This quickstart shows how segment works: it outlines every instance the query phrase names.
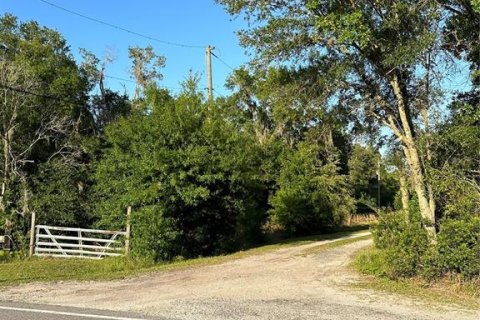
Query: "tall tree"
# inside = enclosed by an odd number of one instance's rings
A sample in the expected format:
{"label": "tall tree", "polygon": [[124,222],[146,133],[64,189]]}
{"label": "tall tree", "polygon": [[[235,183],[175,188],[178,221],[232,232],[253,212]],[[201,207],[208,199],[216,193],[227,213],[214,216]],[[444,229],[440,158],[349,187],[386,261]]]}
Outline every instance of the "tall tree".
{"label": "tall tree", "polygon": [[236,15],[242,14],[249,22],[250,28],[239,33],[241,44],[254,49],[255,56],[253,64],[261,68],[275,62],[311,68],[329,79],[327,88],[334,91],[332,102],[343,100],[351,107],[357,108],[357,112],[367,120],[389,128],[399,141],[410,172],[422,216],[426,222],[425,227],[434,239],[436,231],[435,205],[429,194],[431,190],[423,160],[424,156],[418,142],[418,138],[425,127],[416,125],[416,119],[422,111],[429,113],[428,94],[421,94],[431,74],[438,76],[446,65],[440,60],[445,57],[443,30],[443,16],[452,14],[436,1],[390,0],[371,1],[367,0],[354,1],[344,0],[322,1],[318,0],[300,1],[263,1],[217,0],[220,4],[224,5],[229,13]]}
{"label": "tall tree", "polygon": [[83,60],[80,66],[81,73],[88,79],[90,92],[98,88],[99,92],[91,94],[89,104],[89,112],[92,118],[91,120],[94,133],[98,136],[102,135],[105,127],[118,117],[127,115],[132,108],[126,93],[122,94],[113,91],[105,87],[106,69],[107,65],[113,61],[113,55],[108,53],[102,61],[92,53],[84,49],[80,49]]}
{"label": "tall tree", "polygon": [[135,94],[134,99],[139,99],[142,91],[146,89],[148,86],[153,84],[157,81],[162,80],[163,76],[160,71],[165,65],[166,58],[155,53],[152,46],[148,46],[144,48],[138,47],[129,47],[129,56],[132,61],[132,65],[131,72],[136,82]]}
{"label": "tall tree", "polygon": [[78,154],[78,150],[74,145],[75,133],[79,131],[86,113],[87,80],[81,75],[65,41],[56,31],[41,27],[35,22],[19,23],[15,17],[8,14],[0,17],[0,42],[4,46],[0,58],[0,84],[1,90],[0,129],[2,153],[0,170],[1,174],[0,214],[7,217],[7,230],[15,218],[20,221],[24,219],[30,208],[31,192],[31,179],[40,164],[55,158],[72,161]]}

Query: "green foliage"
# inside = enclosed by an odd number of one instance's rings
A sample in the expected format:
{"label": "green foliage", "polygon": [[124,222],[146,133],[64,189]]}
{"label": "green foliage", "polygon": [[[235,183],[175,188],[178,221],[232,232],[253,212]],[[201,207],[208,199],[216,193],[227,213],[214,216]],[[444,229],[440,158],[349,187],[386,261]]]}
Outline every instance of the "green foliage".
{"label": "green foliage", "polygon": [[451,114],[447,122],[442,124],[432,136],[433,157],[430,166],[430,176],[436,195],[438,212],[446,217],[467,219],[471,216],[480,214],[480,173],[478,169],[480,165],[480,158],[478,152],[480,148],[480,92],[477,88],[467,93],[457,96],[449,107]]}
{"label": "green foliage", "polygon": [[[16,244],[25,244],[28,221],[32,207],[32,199],[41,198],[45,205],[41,205],[41,209],[50,211],[40,213],[49,215],[54,221],[58,212],[55,205],[70,207],[71,203],[67,196],[65,206],[62,201],[58,196],[56,204],[46,204],[46,200],[49,195],[43,193],[58,192],[51,189],[68,186],[71,181],[60,181],[60,177],[51,177],[50,181],[56,180],[52,185],[44,185],[39,188],[40,194],[33,190],[34,180],[43,179],[42,173],[53,159],[62,157],[68,161],[76,162],[79,146],[73,136],[84,129],[83,119],[87,117],[86,105],[88,88],[88,80],[80,71],[63,37],[56,31],[40,26],[35,22],[19,22],[16,17],[6,14],[0,17],[0,42],[3,46],[0,62],[0,84],[14,89],[2,88],[2,105],[0,109],[0,134],[3,138],[1,146],[0,171],[2,188],[6,192],[0,196],[0,218],[4,221],[9,220],[5,225],[5,232],[12,232]],[[59,190],[58,193],[68,194],[70,190]],[[67,179],[68,174],[64,172],[59,175]],[[22,89],[31,93],[21,93]]]}
{"label": "green foliage", "polygon": [[36,211],[37,215],[37,223],[57,226],[80,227],[85,227],[91,225],[92,219],[89,214],[91,207],[89,204],[88,183],[85,179],[89,174],[84,167],[79,167],[73,166],[58,160],[53,160],[41,165],[38,172],[33,178],[32,189],[35,196],[32,200],[32,210]]}
{"label": "green foliage", "polygon": [[380,190],[380,206],[384,208],[392,208],[395,195],[398,189],[398,184],[392,174],[386,171],[383,160],[379,167],[378,162],[381,157],[381,155],[371,147],[365,147],[358,145],[354,145],[348,160],[349,178],[349,182],[354,191],[354,196],[357,201],[357,212],[376,211],[378,204],[378,170],[380,170],[381,179]]}
{"label": "green foliage", "polygon": [[461,220],[446,219],[442,221],[436,244],[424,258],[424,275],[429,278],[447,275],[448,274],[458,275],[464,278],[469,279],[480,276],[480,217],[474,217],[469,219]]}
{"label": "green foliage", "polygon": [[478,58],[480,54],[480,45],[478,41],[480,33],[480,29],[478,28],[480,12],[480,1],[476,0],[466,1],[447,0],[446,2],[449,13],[445,26],[444,35],[445,47],[449,49],[456,57],[464,56],[470,64],[471,76],[473,84],[478,87],[480,84],[480,61]]}
{"label": "green foliage", "polygon": [[475,185],[474,181],[469,180],[466,176],[462,176],[459,171],[446,164],[441,170],[436,169],[432,169],[432,180],[436,191],[436,195],[438,199],[439,210],[445,218],[456,218],[469,219],[471,216],[480,214],[480,190]]}
{"label": "green foliage", "polygon": [[374,240],[377,247],[383,251],[386,268],[386,273],[391,277],[406,277],[415,276],[421,269],[423,256],[427,250],[429,245],[428,234],[422,226],[418,215],[412,217],[409,223],[404,215],[397,213],[385,213],[380,216],[378,224],[373,229]]}
{"label": "green foliage", "polygon": [[298,144],[296,149],[284,158],[278,180],[278,190],[272,197],[270,201],[273,208],[271,212],[274,221],[284,227],[287,232],[296,233],[313,233],[326,228],[337,226],[343,222],[353,210],[353,203],[347,183],[346,178],[338,173],[338,167],[335,161],[331,160],[327,151],[314,143],[303,142]]}
{"label": "green foliage", "polygon": [[354,264],[357,269],[361,272],[366,274],[373,275],[379,277],[387,277],[388,275],[387,264],[385,255],[385,251],[375,248],[368,248],[370,249],[363,250],[355,257]]}
{"label": "green foliage", "polygon": [[261,182],[261,151],[257,146],[253,137],[246,132],[240,132],[233,123],[227,122],[214,105],[209,108],[201,102],[201,97],[194,92],[186,93],[173,100],[165,91],[149,90],[145,101],[150,111],[135,113],[129,117],[118,120],[106,129],[106,138],[109,146],[101,160],[96,166],[96,189],[100,200],[97,210],[100,220],[99,225],[111,228],[122,228],[125,222],[125,208],[129,205],[133,206],[133,251],[139,255],[152,257],[156,260],[168,259],[178,256],[189,257],[222,253],[244,245],[259,234],[264,218],[258,203],[264,191]]}
{"label": "green foliage", "polygon": [[136,46],[134,47],[129,47],[128,51],[129,53],[129,57],[132,61],[131,73],[136,82],[135,97],[136,99],[140,98],[140,91],[141,87],[145,91],[150,86],[155,85],[157,81],[162,80],[163,76],[160,70],[165,67],[166,60],[164,56],[157,55],[154,51],[152,46],[150,45],[144,48]]}
{"label": "green foliage", "polygon": [[11,259],[9,252],[1,250],[0,251],[0,263],[5,263],[10,261]]}
{"label": "green foliage", "polygon": [[182,230],[178,230],[174,218],[166,217],[162,214],[162,207],[153,205],[146,207],[142,207],[135,210],[132,223],[134,227],[133,242],[134,253],[138,256],[155,261],[166,260],[172,260],[182,249],[179,243],[181,240]]}
{"label": "green foliage", "polygon": [[[346,43],[358,42],[361,48],[365,47],[369,42],[372,36],[371,31],[362,15],[362,12],[359,10],[341,14],[337,13],[330,13],[323,18],[318,20],[316,25],[319,30],[323,31],[326,36],[330,35],[331,36],[336,35],[339,42]],[[309,7],[315,10],[316,8],[315,1],[309,1]]]}
{"label": "green foliage", "polygon": [[421,276],[429,280],[448,275],[458,276],[464,279],[471,279],[480,276],[480,263],[478,259],[480,252],[480,217],[456,220],[447,218],[442,220],[435,244],[429,244],[428,236],[418,222],[407,223],[404,216],[400,214],[383,214],[378,224],[373,230],[374,239],[377,250],[374,254],[368,254],[361,259],[371,259],[365,268],[377,275],[395,278],[404,277]]}

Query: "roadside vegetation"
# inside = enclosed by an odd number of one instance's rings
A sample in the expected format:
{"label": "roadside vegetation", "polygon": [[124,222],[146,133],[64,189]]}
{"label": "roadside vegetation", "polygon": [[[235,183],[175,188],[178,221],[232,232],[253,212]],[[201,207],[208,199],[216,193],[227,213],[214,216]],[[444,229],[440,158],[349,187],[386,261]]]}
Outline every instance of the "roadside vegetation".
{"label": "roadside vegetation", "polygon": [[354,288],[365,289],[371,289],[391,294],[398,294],[431,304],[454,304],[466,308],[475,309],[480,307],[480,281],[476,280],[465,281],[456,277],[444,277],[435,281],[429,281],[419,276],[414,277],[392,278],[387,276],[390,271],[386,262],[384,254],[379,249],[370,247],[359,251],[356,255],[352,267],[357,271],[359,271],[365,275],[360,281],[352,285]]}
{"label": "roadside vegetation", "polygon": [[[82,59],[76,62],[65,39],[58,32],[7,14],[0,17],[0,138],[0,220],[4,222],[0,232],[12,237],[18,257],[28,248],[30,215],[36,211],[38,224],[122,230],[127,222],[127,206],[132,208],[131,260],[94,261],[78,274],[94,273],[94,265],[111,273],[130,273],[139,261],[139,269],[159,263],[227,254],[259,245],[278,234],[293,237],[325,233],[350,223],[363,214],[375,214],[379,222],[372,228],[376,250],[362,254],[363,270],[392,280],[420,278],[429,283],[452,280],[475,285],[480,278],[480,86],[479,1],[361,1],[256,1],[216,0],[229,14],[247,19],[249,28],[239,33],[241,43],[252,55],[252,62],[233,71],[225,85],[232,91],[228,96],[208,100],[200,88],[198,73],[187,74],[180,93],[174,94],[160,86],[166,59],[151,47],[130,47],[131,75],[137,86],[131,96],[105,88],[105,73],[112,58],[101,60],[87,50],[81,50]],[[455,84],[459,82],[467,84],[457,90]]]}

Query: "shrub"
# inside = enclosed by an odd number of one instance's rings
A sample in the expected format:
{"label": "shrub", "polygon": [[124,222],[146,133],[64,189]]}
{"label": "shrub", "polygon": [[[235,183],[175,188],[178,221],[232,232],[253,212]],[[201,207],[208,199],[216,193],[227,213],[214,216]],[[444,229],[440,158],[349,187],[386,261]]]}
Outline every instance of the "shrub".
{"label": "shrub", "polygon": [[346,178],[338,173],[339,168],[335,162],[328,160],[328,153],[315,143],[302,142],[298,144],[297,150],[286,156],[282,164],[278,181],[279,188],[269,201],[273,207],[271,211],[273,222],[281,225],[287,232],[297,234],[305,234],[314,233],[326,228],[337,226],[354,210],[354,202],[350,194],[350,190],[347,185]]}
{"label": "shrub", "polygon": [[1,250],[0,251],[0,263],[2,263],[10,261],[10,256],[9,252]]}
{"label": "shrub", "polygon": [[135,212],[132,221],[132,247],[134,255],[146,259],[155,261],[170,260],[180,253],[179,237],[181,233],[176,229],[174,221],[170,218],[165,218],[163,214],[157,206],[144,207]]}
{"label": "shrub", "polygon": [[134,113],[127,118],[118,119],[106,128],[106,141],[108,145],[100,161],[96,162],[95,171],[98,223],[99,227],[122,228],[125,223],[125,208],[129,205],[133,207],[132,253],[162,261],[179,256],[187,258],[225,253],[247,245],[257,239],[266,216],[265,209],[260,207],[260,201],[266,192],[261,180],[260,164],[262,160],[262,153],[251,133],[240,130],[223,116],[220,110],[212,106],[208,108],[200,102],[200,98],[183,95],[175,99],[167,96],[162,98],[160,94],[147,111]]}
{"label": "shrub", "polygon": [[407,223],[405,216],[399,213],[386,213],[380,215],[379,221],[373,230],[374,240],[377,248],[384,250],[387,273],[390,277],[408,277],[417,275],[422,266],[422,258],[429,246],[429,241],[428,234],[422,226],[418,217]]}
{"label": "shrub", "polygon": [[448,274],[455,274],[468,279],[476,276],[480,276],[480,217],[471,217],[473,218],[461,220],[444,219],[440,226],[440,231],[437,236],[437,242],[435,247],[427,253],[424,259],[424,263],[425,267],[424,274],[427,278],[431,278],[441,276]]}

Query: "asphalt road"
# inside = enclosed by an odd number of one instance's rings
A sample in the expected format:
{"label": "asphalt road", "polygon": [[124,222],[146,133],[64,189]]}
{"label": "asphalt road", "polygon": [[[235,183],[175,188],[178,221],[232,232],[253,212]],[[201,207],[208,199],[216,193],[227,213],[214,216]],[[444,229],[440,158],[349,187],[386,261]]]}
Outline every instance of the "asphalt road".
{"label": "asphalt road", "polygon": [[166,320],[166,318],[150,317],[136,313],[130,313],[101,310],[58,306],[35,304],[31,304],[14,302],[0,301],[0,320],[80,320],[91,319],[114,320],[138,320],[143,319],[162,320]]}

